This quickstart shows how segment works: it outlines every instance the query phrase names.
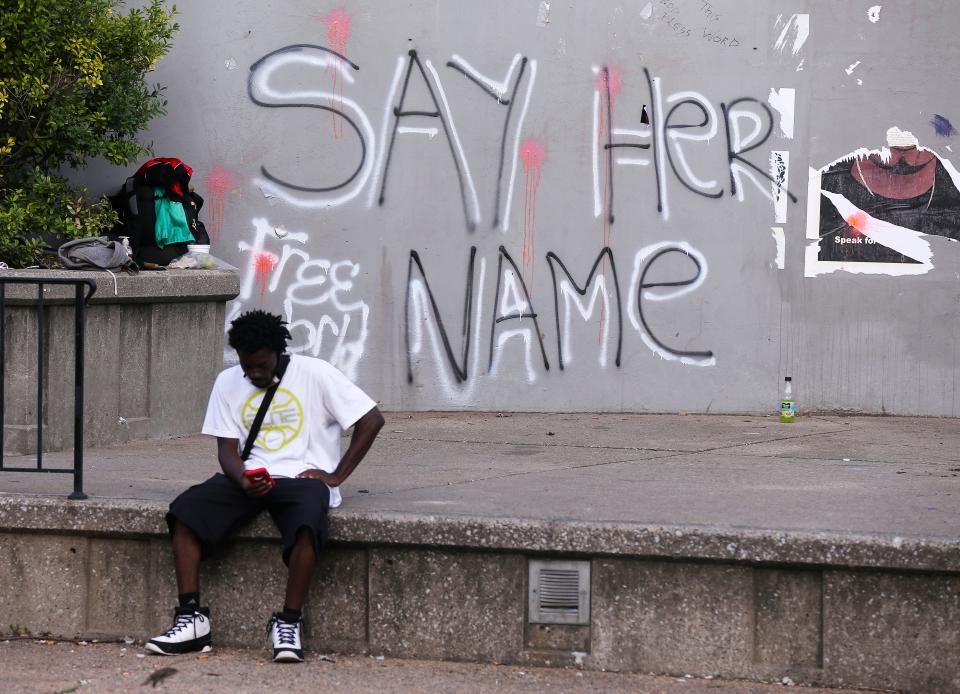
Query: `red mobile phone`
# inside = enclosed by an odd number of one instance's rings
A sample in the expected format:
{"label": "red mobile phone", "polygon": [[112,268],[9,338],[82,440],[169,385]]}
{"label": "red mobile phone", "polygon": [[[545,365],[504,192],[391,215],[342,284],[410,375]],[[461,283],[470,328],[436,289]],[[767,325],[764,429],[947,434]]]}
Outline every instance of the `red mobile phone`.
{"label": "red mobile phone", "polygon": [[245,471],[245,475],[251,482],[258,483],[262,481],[266,481],[268,482],[272,481],[269,473],[266,468],[261,467],[256,469]]}

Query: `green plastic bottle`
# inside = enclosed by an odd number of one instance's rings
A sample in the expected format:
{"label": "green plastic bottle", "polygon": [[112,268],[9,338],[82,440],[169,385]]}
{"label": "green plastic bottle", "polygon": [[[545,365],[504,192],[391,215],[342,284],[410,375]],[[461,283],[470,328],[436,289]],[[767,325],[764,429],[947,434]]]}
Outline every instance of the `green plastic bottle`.
{"label": "green plastic bottle", "polygon": [[784,382],[784,388],[783,397],[780,402],[780,421],[783,423],[794,423],[796,416],[795,404],[792,393],[792,377],[785,377]]}

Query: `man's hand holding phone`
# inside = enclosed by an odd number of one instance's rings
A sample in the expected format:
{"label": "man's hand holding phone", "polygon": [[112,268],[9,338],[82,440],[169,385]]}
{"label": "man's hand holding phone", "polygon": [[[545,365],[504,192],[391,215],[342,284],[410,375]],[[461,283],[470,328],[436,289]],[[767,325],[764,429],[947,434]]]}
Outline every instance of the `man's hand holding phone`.
{"label": "man's hand holding phone", "polygon": [[248,470],[244,473],[242,486],[245,492],[250,496],[257,497],[262,496],[270,492],[275,485],[275,481],[271,477],[266,469],[261,467],[253,470]]}

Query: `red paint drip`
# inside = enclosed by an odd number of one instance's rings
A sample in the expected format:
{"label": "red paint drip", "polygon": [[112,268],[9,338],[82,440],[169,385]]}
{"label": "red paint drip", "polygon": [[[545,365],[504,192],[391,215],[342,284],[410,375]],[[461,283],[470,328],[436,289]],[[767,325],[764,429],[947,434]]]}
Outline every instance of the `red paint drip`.
{"label": "red paint drip", "polygon": [[230,172],[216,164],[205,178],[206,189],[210,198],[209,214],[211,239],[213,243],[219,242],[224,222],[224,204],[225,196],[232,184]]}
{"label": "red paint drip", "polygon": [[[615,107],[617,99],[622,92],[623,86],[623,71],[616,67],[606,67],[597,74],[596,87],[601,96],[597,147],[603,152],[605,161],[607,157],[612,155],[605,147],[609,133],[612,128],[612,113]],[[603,212],[601,221],[602,233],[602,246],[607,247],[611,245],[611,231],[610,219],[612,212],[607,203],[610,184],[609,177],[609,169],[605,164],[603,168]],[[609,119],[606,99],[609,92]],[[605,258],[603,262],[605,270]]]}
{"label": "red paint drip", "polygon": [[[327,40],[330,48],[345,57],[351,26],[351,16],[345,8],[339,7],[328,13],[323,19],[327,29]],[[341,58],[335,58],[336,64],[332,71],[333,91],[338,109],[343,112],[343,82],[340,71],[343,62]],[[334,113],[332,113],[334,139],[341,139],[343,135],[343,118]]]}
{"label": "red paint drip", "polygon": [[521,145],[519,155],[523,165],[525,177],[524,220],[522,261],[524,276],[529,270],[530,276],[530,283],[532,286],[533,279],[535,244],[536,198],[540,184],[542,168],[546,155],[543,143],[535,138],[528,138]]}
{"label": "red paint drip", "polygon": [[256,280],[260,287],[260,303],[262,306],[269,275],[277,266],[279,259],[276,255],[268,252],[260,252],[255,255],[253,261],[253,265],[256,275]]}
{"label": "red paint drip", "polygon": [[[613,213],[608,204],[610,183],[609,176],[609,168],[606,164],[606,158],[613,155],[605,147],[607,141],[608,133],[612,128],[612,115],[617,99],[623,91],[623,73],[621,69],[616,67],[606,67],[597,74],[596,87],[601,97],[597,146],[604,155],[603,178],[603,209],[601,217],[601,235],[602,247],[610,247],[612,240],[612,229],[610,219]],[[600,304],[600,317],[598,331],[598,342],[602,341],[602,337],[605,314],[604,303]],[[601,262],[601,273],[605,278],[606,264],[605,255]],[[606,100],[609,93],[609,120]]]}

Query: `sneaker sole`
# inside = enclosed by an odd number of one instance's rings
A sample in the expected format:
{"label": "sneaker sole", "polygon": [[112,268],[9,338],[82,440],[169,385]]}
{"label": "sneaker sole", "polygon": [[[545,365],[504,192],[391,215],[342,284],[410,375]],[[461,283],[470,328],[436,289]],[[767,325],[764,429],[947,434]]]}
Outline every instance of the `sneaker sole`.
{"label": "sneaker sole", "polygon": [[292,651],[285,650],[275,653],[273,658],[274,662],[303,662],[303,657]]}
{"label": "sneaker sole", "polygon": [[185,648],[178,648],[177,645],[167,645],[168,650],[164,650],[161,646],[151,642],[144,645],[144,650],[156,655],[171,656],[197,652],[202,653],[210,653],[213,649],[212,644],[203,645],[200,649],[192,645]]}

